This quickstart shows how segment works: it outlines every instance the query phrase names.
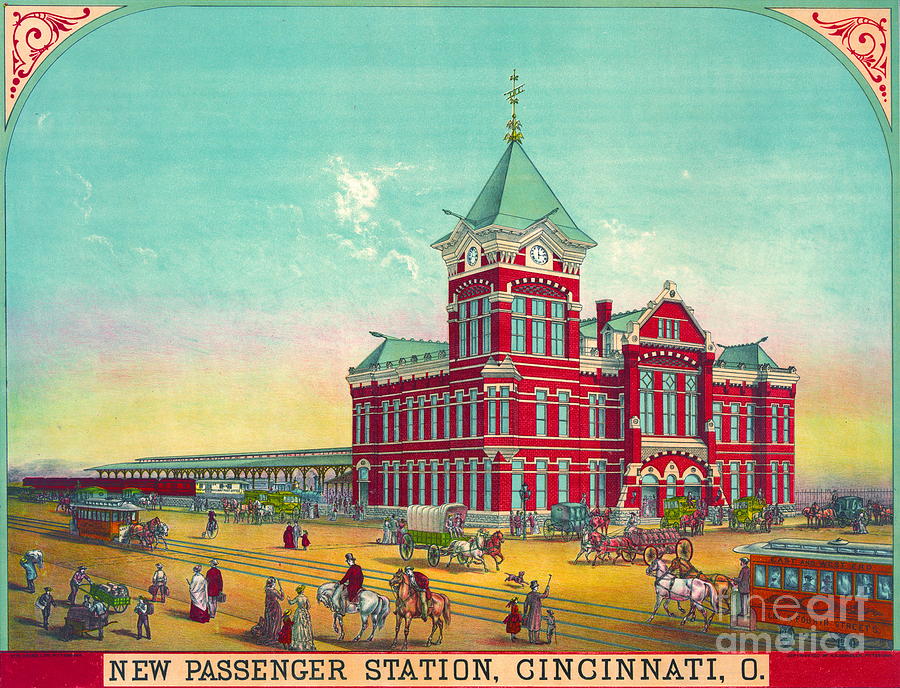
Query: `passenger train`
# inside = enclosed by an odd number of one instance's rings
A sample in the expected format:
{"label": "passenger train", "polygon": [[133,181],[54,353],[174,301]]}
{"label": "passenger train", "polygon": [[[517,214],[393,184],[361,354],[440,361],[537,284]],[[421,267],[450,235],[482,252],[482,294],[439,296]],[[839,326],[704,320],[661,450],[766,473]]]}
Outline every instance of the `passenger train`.
{"label": "passenger train", "polygon": [[92,487],[101,488],[111,493],[120,493],[127,488],[138,489],[147,494],[156,494],[162,496],[181,496],[192,497],[196,495],[196,487],[195,480],[182,478],[104,478],[88,477],[82,478],[60,477],[25,477],[22,482],[24,486],[47,492],[67,492]]}

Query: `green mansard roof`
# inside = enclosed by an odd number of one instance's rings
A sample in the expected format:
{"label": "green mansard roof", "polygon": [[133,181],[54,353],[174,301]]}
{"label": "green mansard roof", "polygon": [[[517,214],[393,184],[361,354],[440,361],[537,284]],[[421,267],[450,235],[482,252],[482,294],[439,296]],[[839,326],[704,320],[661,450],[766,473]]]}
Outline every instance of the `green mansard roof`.
{"label": "green mansard roof", "polygon": [[727,346],[723,346],[723,350],[718,359],[718,361],[733,365],[743,364],[747,366],[757,367],[765,364],[775,368],[779,367],[774,361],[763,349],[760,344],[768,339],[765,337],[756,342],[738,345]]}
{"label": "green mansard roof", "polygon": [[383,341],[353,370],[360,371],[372,368],[390,362],[396,363],[403,359],[408,363],[413,356],[420,358],[429,353],[436,358],[447,355],[449,347],[447,342],[398,338],[375,332],[370,332],[373,336],[383,338]]}
{"label": "green mansard roof", "polygon": [[[628,323],[637,320],[644,309],[639,308],[632,310],[613,314],[608,322],[611,329],[621,332],[625,332]],[[596,318],[581,320],[580,331],[582,336],[592,338],[596,338],[600,335],[597,331],[597,322]]]}
{"label": "green mansard roof", "polygon": [[[595,242],[576,225],[518,142],[511,141],[465,218],[477,229],[492,225],[497,225],[514,229],[524,230],[546,215],[552,212],[549,218],[568,239],[596,246]],[[449,234],[437,242],[446,240]]]}

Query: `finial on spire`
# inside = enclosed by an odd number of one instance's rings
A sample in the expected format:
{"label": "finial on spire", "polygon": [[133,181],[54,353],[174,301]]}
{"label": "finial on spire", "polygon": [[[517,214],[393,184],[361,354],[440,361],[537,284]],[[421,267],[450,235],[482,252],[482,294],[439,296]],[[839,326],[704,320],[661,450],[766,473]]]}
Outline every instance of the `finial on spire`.
{"label": "finial on spire", "polygon": [[521,124],[516,116],[516,105],[519,101],[517,96],[524,91],[524,86],[517,86],[518,77],[515,68],[509,78],[513,85],[512,89],[504,94],[512,107],[512,113],[511,118],[507,123],[508,132],[504,137],[505,141],[521,143],[523,136],[521,132]]}

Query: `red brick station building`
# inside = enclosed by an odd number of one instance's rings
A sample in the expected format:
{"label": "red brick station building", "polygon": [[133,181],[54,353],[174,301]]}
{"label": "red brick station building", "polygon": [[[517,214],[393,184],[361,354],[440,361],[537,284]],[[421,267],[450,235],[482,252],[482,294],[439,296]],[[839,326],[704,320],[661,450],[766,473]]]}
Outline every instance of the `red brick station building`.
{"label": "red brick station building", "polygon": [[632,511],[647,519],[660,516],[665,498],[691,494],[711,505],[729,505],[742,496],[757,495],[772,503],[793,503],[796,369],[777,365],[758,342],[718,347],[670,280],[645,305],[614,313],[612,299],[599,299],[585,312],[580,291],[581,266],[587,251],[598,245],[576,225],[517,141],[511,141],[468,213],[446,235],[433,243],[447,266],[449,342],[404,339],[373,332],[380,343],[347,377],[353,406],[353,496],[373,514],[414,504],[465,503],[473,513],[470,522],[500,522],[513,508],[542,512],[557,502],[586,500],[589,505],[612,508],[618,521]]}

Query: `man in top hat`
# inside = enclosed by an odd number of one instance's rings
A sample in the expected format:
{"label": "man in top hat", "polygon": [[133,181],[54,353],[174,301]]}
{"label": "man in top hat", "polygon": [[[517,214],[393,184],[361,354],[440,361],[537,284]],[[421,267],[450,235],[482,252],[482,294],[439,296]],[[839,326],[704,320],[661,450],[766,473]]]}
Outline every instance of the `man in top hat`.
{"label": "man in top hat", "polygon": [[44,587],[44,593],[36,600],[35,607],[41,611],[43,620],[43,627],[45,630],[49,630],[49,618],[53,607],[57,605],[51,593],[51,587]]}
{"label": "man in top hat", "polygon": [[740,604],[739,616],[746,616],[749,611],[750,576],[749,559],[745,557],[741,557],[739,561],[741,566],[741,569],[736,579],[733,579],[733,583],[737,586],[737,590],[739,594]]}
{"label": "man in top hat", "polygon": [[542,618],[542,600],[549,596],[550,585],[549,580],[543,593],[538,591],[539,586],[538,581],[534,580],[530,582],[530,591],[526,597],[524,603],[524,613],[523,620],[529,635],[529,643],[539,643]]}
{"label": "man in top hat", "polygon": [[404,570],[409,579],[412,590],[418,595],[421,615],[422,619],[427,621],[429,603],[432,598],[432,594],[429,587],[430,582],[427,576],[421,572],[415,571],[412,566],[407,566]]}
{"label": "man in top hat", "polygon": [[74,605],[76,601],[76,596],[79,591],[79,587],[84,583],[90,584],[92,581],[86,572],[87,567],[83,565],[79,565],[70,580],[70,593],[67,600],[70,605]]}
{"label": "man in top hat", "polygon": [[210,567],[206,574],[208,600],[209,602],[209,610],[210,618],[214,618],[216,615],[217,606],[220,600],[219,597],[223,591],[223,581],[221,571],[217,568],[218,562],[214,558],[209,561]]}
{"label": "man in top hat", "polygon": [[333,605],[335,609],[345,609],[345,602],[356,603],[360,592],[363,586],[364,575],[361,567],[356,563],[355,558],[352,553],[347,553],[344,558],[349,568],[339,583],[339,585],[335,591],[333,599]]}
{"label": "man in top hat", "polygon": [[145,596],[139,596],[138,602],[135,606],[134,611],[137,615],[137,639],[142,639],[142,630],[146,632],[146,638],[150,641],[151,635],[149,621],[149,616],[154,613],[153,604],[147,600]]}
{"label": "man in top hat", "polygon": [[164,571],[162,563],[157,563],[155,572],[153,574],[149,591],[152,596],[152,602],[165,603],[166,597],[168,593],[167,582],[167,576]]}

